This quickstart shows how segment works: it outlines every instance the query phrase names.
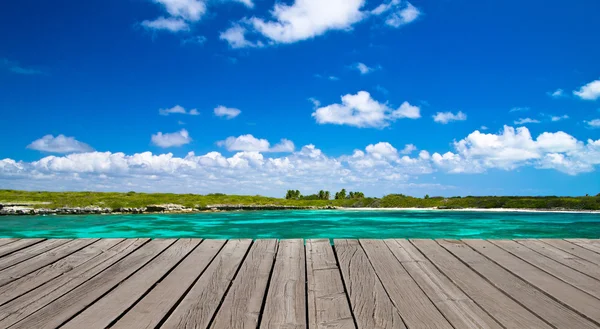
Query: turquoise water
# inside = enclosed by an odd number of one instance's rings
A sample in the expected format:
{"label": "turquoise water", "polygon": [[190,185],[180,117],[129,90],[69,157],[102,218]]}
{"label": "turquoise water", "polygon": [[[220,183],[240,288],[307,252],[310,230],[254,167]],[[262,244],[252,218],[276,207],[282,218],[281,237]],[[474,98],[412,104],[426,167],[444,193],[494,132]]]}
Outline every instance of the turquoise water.
{"label": "turquoise water", "polygon": [[177,214],[63,216],[12,216],[0,217],[0,237],[84,238],[93,237],[102,238],[117,237],[124,238],[147,237],[151,238],[168,237],[237,238],[487,238],[600,238],[600,214],[578,213],[484,212],[467,212],[412,210],[390,211],[323,210],[317,211],[302,210],[298,211],[259,211]]}

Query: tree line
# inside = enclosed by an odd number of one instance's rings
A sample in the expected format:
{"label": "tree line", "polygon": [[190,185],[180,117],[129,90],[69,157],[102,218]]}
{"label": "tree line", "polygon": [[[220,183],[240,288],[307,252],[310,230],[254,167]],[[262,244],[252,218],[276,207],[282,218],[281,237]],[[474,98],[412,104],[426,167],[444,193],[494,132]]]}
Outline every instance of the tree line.
{"label": "tree line", "polygon": [[[329,191],[324,190],[320,190],[317,194],[306,195],[302,195],[299,190],[288,190],[285,197],[286,199],[301,200],[330,200],[331,196]],[[348,192],[344,189],[339,190],[341,191],[335,193],[334,199],[338,200],[343,199],[358,199],[366,197],[363,192],[353,191]]]}

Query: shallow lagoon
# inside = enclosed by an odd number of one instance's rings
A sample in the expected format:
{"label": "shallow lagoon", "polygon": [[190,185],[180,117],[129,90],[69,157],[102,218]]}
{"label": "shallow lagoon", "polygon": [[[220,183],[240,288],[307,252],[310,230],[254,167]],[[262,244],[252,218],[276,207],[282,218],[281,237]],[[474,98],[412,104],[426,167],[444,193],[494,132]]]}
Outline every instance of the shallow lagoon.
{"label": "shallow lagoon", "polygon": [[106,215],[76,216],[14,216],[0,217],[0,237],[88,238],[107,238],[114,237],[127,238],[146,237],[153,238],[176,237],[194,237],[227,239],[234,238],[461,238],[507,239],[515,238],[600,238],[600,213],[490,212],[416,210],[300,210],[296,211],[252,211],[180,214]]}

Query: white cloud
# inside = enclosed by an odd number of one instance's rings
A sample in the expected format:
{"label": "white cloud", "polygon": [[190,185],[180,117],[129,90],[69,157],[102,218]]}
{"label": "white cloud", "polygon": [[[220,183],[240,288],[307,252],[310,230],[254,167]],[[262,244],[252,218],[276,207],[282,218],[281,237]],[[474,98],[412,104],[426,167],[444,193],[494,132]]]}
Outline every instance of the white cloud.
{"label": "white cloud", "polygon": [[[231,28],[221,34],[221,39],[226,40],[232,48],[255,47],[261,47],[267,44],[271,45],[292,43],[313,38],[334,30],[347,31],[352,30],[353,25],[370,17],[380,15],[385,12],[389,13],[384,19],[386,24],[393,27],[398,27],[414,21],[421,15],[420,11],[408,2],[402,2],[395,0],[387,4],[383,4],[371,11],[361,10],[366,0],[294,0],[292,4],[276,2],[270,13],[271,17],[265,18],[258,17],[244,18],[233,24]],[[248,32],[256,37],[267,41],[248,41],[245,36]]]}
{"label": "white cloud", "polygon": [[165,133],[159,132],[151,136],[151,140],[153,144],[157,146],[162,148],[177,147],[187,144],[189,144],[192,140],[187,130],[182,128],[180,131],[172,133]]}
{"label": "white cloud", "polygon": [[243,4],[247,7],[250,8],[254,8],[254,4],[252,0],[233,0],[234,2],[238,2]]}
{"label": "white cloud", "polygon": [[385,13],[392,12],[386,16],[385,20],[385,24],[392,27],[397,28],[401,26],[405,25],[414,21],[421,15],[421,12],[408,1],[393,0],[389,2],[381,4],[371,11],[371,14],[376,15],[381,15]]}
{"label": "white cloud", "polygon": [[600,119],[594,119],[590,121],[584,121],[588,124],[587,125],[593,128],[600,128]]}
{"label": "white cloud", "polygon": [[417,148],[415,145],[411,144],[406,144],[404,148],[400,152],[400,153],[405,154],[410,154],[418,149]]}
{"label": "white cloud", "polygon": [[188,21],[194,22],[199,20],[205,14],[206,10],[206,6],[205,1],[197,0],[152,0],[156,3],[163,5],[165,9],[171,16],[176,17],[180,17]]}
{"label": "white cloud", "polygon": [[482,125],[480,128],[480,130],[485,130],[483,131],[490,129],[486,126]]}
{"label": "white cloud", "polygon": [[222,141],[218,141],[217,145],[225,148],[229,151],[259,152],[293,152],[295,148],[293,142],[284,138],[280,140],[280,142],[272,147],[268,140],[264,139],[259,139],[250,134],[242,135],[237,137],[231,136]]}
{"label": "white cloud", "polygon": [[540,121],[535,119],[527,118],[519,118],[519,119],[514,121],[514,124],[519,125],[525,124],[528,123],[540,123]]}
{"label": "white cloud", "polygon": [[230,108],[223,106],[219,106],[214,109],[214,113],[215,115],[220,117],[224,117],[227,119],[232,119],[238,116],[241,112],[242,111],[236,108]]}
{"label": "white cloud", "polygon": [[547,94],[552,97],[555,98],[559,98],[565,96],[564,94],[564,90],[562,89],[556,89],[556,90],[552,92],[548,92]]}
{"label": "white cloud", "polygon": [[171,114],[177,114],[198,115],[200,114],[198,110],[196,109],[192,109],[188,111],[183,107],[179,105],[175,105],[175,106],[171,108],[167,108],[163,109],[163,108],[159,109],[159,114],[165,116],[167,116]]}
{"label": "white cloud", "polygon": [[246,32],[247,32],[246,28],[236,24],[229,28],[225,31],[220,33],[219,39],[227,41],[230,47],[235,49],[240,48],[248,48],[263,47],[264,45],[261,41],[254,42],[248,41],[245,37]]}
{"label": "white cloud", "polygon": [[[501,132],[487,134],[475,131],[463,139],[454,142],[452,151],[441,154],[422,150],[413,157],[404,154],[387,141],[371,144],[360,150],[355,150],[350,154],[332,158],[311,144],[284,155],[265,154],[255,149],[272,150],[268,142],[249,137],[243,150],[227,157],[215,151],[200,155],[190,152],[184,157],[175,157],[172,153],[154,154],[147,152],[128,155],[122,153],[100,152],[79,153],[62,156],[47,156],[37,161],[27,162],[10,159],[0,160],[0,185],[4,187],[35,190],[126,190],[189,193],[206,193],[215,192],[274,195],[283,195],[286,189],[295,188],[309,194],[324,188],[334,191],[343,188],[363,191],[370,196],[396,192],[403,187],[412,190],[428,187],[437,190],[450,187],[427,183],[417,184],[412,180],[440,172],[459,173],[476,173],[494,169],[511,170],[524,166],[542,169],[556,170],[572,175],[594,171],[600,164],[600,140],[579,141],[565,132],[544,132],[534,139],[526,127],[516,128],[505,126]],[[289,150],[291,142],[282,139],[281,145]]]}
{"label": "white cloud", "polygon": [[566,120],[564,119],[569,119],[569,116],[567,115],[564,115],[560,116],[551,116],[551,121],[555,122],[557,121]]}
{"label": "white cloud", "polygon": [[255,17],[250,19],[249,23],[256,31],[275,43],[291,43],[312,38],[323,34],[329,30],[348,30],[354,24],[366,17],[364,13],[360,10],[364,4],[365,0],[331,0],[327,1],[317,0],[295,0],[293,4],[289,5],[282,3],[276,3],[272,11],[273,20],[267,20]]}
{"label": "white cloud", "polygon": [[519,112],[528,111],[531,109],[528,107],[514,107],[510,109],[509,112]]}
{"label": "white cloud", "polygon": [[168,18],[160,17],[153,20],[145,20],[140,23],[144,28],[152,30],[165,30],[173,33],[183,31],[189,31],[189,26],[184,20],[176,18]]}
{"label": "white cloud", "polygon": [[467,119],[467,115],[461,111],[460,111],[455,114],[451,112],[439,112],[434,115],[433,116],[433,120],[438,123],[445,124],[446,124],[453,121],[464,121]]}
{"label": "white cloud", "polygon": [[52,135],[46,135],[41,138],[34,141],[26,147],[35,150],[44,152],[57,153],[69,153],[88,152],[93,151],[93,148],[87,144],[78,141],[73,137],[68,137],[61,134],[55,137]]}
{"label": "white cloud", "polygon": [[363,75],[370,73],[378,69],[379,68],[374,68],[370,67],[363,63],[360,62],[353,64],[351,67],[357,70]]}
{"label": "white cloud", "polygon": [[332,104],[324,107],[316,108],[312,115],[319,124],[329,124],[348,125],[358,127],[382,128],[387,126],[392,122],[401,118],[406,118],[415,119],[420,117],[420,111],[419,107],[410,105],[408,102],[404,102],[398,109],[394,110],[390,108],[387,104],[381,103],[373,99],[369,93],[365,91],[359,91],[356,95],[348,94],[341,97],[343,103],[339,104]]}
{"label": "white cloud", "polygon": [[579,90],[573,91],[573,94],[578,97],[585,100],[597,100],[600,96],[600,80],[595,80],[581,87]]}
{"label": "white cloud", "polygon": [[455,153],[449,151],[445,154],[433,153],[432,158],[435,165],[452,173],[473,172],[473,173],[482,172],[492,168],[510,170],[523,166],[533,166],[538,168],[558,170],[573,175],[583,172],[593,171],[595,166],[600,164],[600,141],[588,140],[586,144],[561,131],[555,133],[545,132],[541,134],[534,140],[526,127],[519,127],[515,131],[514,127],[504,126],[504,130],[498,134],[485,134],[478,131],[473,132],[464,139],[454,143]]}

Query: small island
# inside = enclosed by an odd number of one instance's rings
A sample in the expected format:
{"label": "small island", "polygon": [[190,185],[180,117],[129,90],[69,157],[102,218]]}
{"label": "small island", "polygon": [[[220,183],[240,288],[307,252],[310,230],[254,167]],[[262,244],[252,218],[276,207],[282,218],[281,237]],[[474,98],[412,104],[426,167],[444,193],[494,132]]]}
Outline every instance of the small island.
{"label": "small island", "polygon": [[600,211],[600,194],[593,196],[465,196],[446,197],[426,195],[422,198],[398,194],[390,194],[379,198],[366,196],[362,193],[342,189],[331,196],[331,192],[322,190],[312,195],[303,195],[297,190],[288,190],[284,198],[242,195],[230,195],[218,193],[204,194],[143,193],[135,192],[58,192],[36,191],[0,190],[0,215],[90,214],[133,213],[177,213],[215,211],[258,210],[340,209],[368,208],[377,209],[392,208],[455,210],[493,209],[510,210],[554,211]]}

